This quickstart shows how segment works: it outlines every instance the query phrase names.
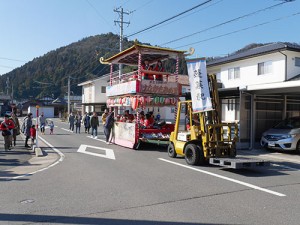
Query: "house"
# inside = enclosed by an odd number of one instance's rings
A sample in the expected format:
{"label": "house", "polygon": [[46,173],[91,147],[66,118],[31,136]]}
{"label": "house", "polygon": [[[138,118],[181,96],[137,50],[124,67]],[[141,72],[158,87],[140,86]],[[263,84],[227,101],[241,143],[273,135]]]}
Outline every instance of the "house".
{"label": "house", "polygon": [[78,86],[82,86],[82,112],[92,112],[94,111],[101,115],[106,107],[107,96],[106,95],[106,88],[109,84],[109,75],[105,75],[101,77],[93,80],[91,80],[78,84]]}
{"label": "house", "polygon": [[254,144],[258,141],[265,130],[273,126],[279,121],[285,118],[293,116],[300,116],[300,46],[295,44],[278,42],[255,48],[223,58],[217,59],[207,63],[207,67],[208,73],[215,73],[220,84],[219,92],[222,108],[222,120],[227,121],[235,121],[239,122],[239,134],[241,147],[252,148]]}

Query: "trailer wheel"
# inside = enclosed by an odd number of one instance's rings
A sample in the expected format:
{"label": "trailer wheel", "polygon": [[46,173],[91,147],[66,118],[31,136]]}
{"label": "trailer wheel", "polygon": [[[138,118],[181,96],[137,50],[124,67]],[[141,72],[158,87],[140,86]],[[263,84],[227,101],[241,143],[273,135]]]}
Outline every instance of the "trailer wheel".
{"label": "trailer wheel", "polygon": [[173,144],[174,143],[169,143],[168,148],[168,153],[169,157],[174,158],[176,158],[177,154],[175,150],[175,148]]}
{"label": "trailer wheel", "polygon": [[204,164],[205,160],[204,161],[204,156],[202,147],[198,146],[194,144],[188,144],[185,149],[185,159],[187,163],[187,164],[191,165]]}

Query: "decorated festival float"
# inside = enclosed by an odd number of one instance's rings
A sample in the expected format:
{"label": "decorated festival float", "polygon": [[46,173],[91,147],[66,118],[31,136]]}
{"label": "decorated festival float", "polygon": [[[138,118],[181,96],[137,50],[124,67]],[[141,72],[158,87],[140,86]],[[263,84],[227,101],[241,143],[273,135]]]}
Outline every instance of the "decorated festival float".
{"label": "decorated festival float", "polygon": [[[145,142],[147,143],[168,144],[169,136],[174,129],[174,121],[176,114],[177,101],[182,94],[182,88],[178,81],[179,65],[179,60],[183,58],[185,51],[181,51],[144,45],[135,43],[133,46],[107,59],[100,58],[100,62],[104,64],[110,64],[110,77],[109,86],[106,87],[106,94],[108,98],[107,103],[107,107],[115,112],[115,121],[112,133],[112,140],[115,144],[134,149],[138,149],[141,143]],[[166,71],[163,69],[154,69],[158,61],[162,62],[169,59],[175,59],[174,71]],[[132,72],[121,74],[114,73],[113,69],[113,65],[119,65],[122,64],[132,67]],[[143,126],[144,117],[142,116],[153,113],[152,117],[156,122],[150,126]],[[163,108],[168,107],[174,109],[172,121],[166,121],[167,113],[163,114]],[[130,111],[130,118],[124,115],[125,111]],[[150,71],[145,63],[149,63]]]}

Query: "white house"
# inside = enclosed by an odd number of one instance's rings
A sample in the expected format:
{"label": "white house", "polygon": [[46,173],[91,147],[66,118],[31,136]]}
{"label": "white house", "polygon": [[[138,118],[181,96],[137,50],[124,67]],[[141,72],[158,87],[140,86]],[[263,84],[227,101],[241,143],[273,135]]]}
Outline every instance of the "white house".
{"label": "white house", "polygon": [[102,114],[102,113],[106,107],[106,102],[107,98],[106,93],[106,86],[108,86],[109,82],[109,75],[105,75],[101,77],[93,80],[91,80],[78,84],[78,86],[82,86],[82,112],[91,112],[95,111],[98,113]]}
{"label": "white house", "polygon": [[262,132],[271,127],[284,118],[294,116],[300,115],[300,46],[292,43],[274,43],[252,49],[212,61],[207,63],[208,73],[216,73],[220,87],[219,92],[222,105],[222,120],[227,121],[238,121],[240,125],[240,142],[245,144],[252,149],[254,143],[260,140]]}

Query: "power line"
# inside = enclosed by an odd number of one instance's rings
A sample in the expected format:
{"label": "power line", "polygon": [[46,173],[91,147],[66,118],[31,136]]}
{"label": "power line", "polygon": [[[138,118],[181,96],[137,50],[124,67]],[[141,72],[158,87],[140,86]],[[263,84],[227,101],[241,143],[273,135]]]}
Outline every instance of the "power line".
{"label": "power line", "polygon": [[181,20],[193,14],[198,13],[198,12],[208,8],[217,4],[225,0],[219,0],[219,1],[209,5],[208,6],[195,11],[190,13],[185,16],[183,16],[179,18],[169,22],[169,23],[164,24],[154,28],[150,29],[144,32],[148,33],[146,32],[150,32],[152,31],[168,25],[173,23],[179,20]]}
{"label": "power line", "polygon": [[113,29],[111,30],[115,30],[109,23],[101,14],[96,8],[95,6],[91,4],[89,0],[86,0],[86,1],[94,10],[99,17],[104,20],[107,24],[108,25]]}
{"label": "power line", "polygon": [[298,12],[284,17],[282,17],[272,20],[262,23],[251,26],[245,28],[230,32],[220,35],[210,38],[209,38],[195,42],[188,44],[177,47],[174,49],[178,49],[180,48],[189,46],[203,42],[209,41],[215,39],[226,36],[243,31],[247,30],[261,26],[285,19],[295,16],[300,15],[300,12]]}
{"label": "power line", "polygon": [[0,59],[2,59],[11,61],[24,62],[28,62],[26,61],[17,59],[13,59],[4,57],[0,57]]}
{"label": "power line", "polygon": [[145,31],[162,24],[177,17],[182,15],[188,12],[193,10],[194,9],[204,5],[212,1],[213,0],[208,0],[204,2],[193,7],[178,14],[162,21],[158,23],[144,29],[140,31],[134,33],[127,36],[126,36],[127,38],[140,33]]}
{"label": "power line", "polygon": [[202,33],[227,24],[230,23],[234,22],[241,19],[251,16],[264,11],[275,8],[276,7],[282,5],[289,2],[285,1],[280,3],[255,11],[244,15],[243,15],[227,21],[216,25],[205,29],[188,35],[181,37],[165,43],[164,43],[159,46],[163,46],[177,41],[182,40],[189,37],[193,36],[197,34]]}

